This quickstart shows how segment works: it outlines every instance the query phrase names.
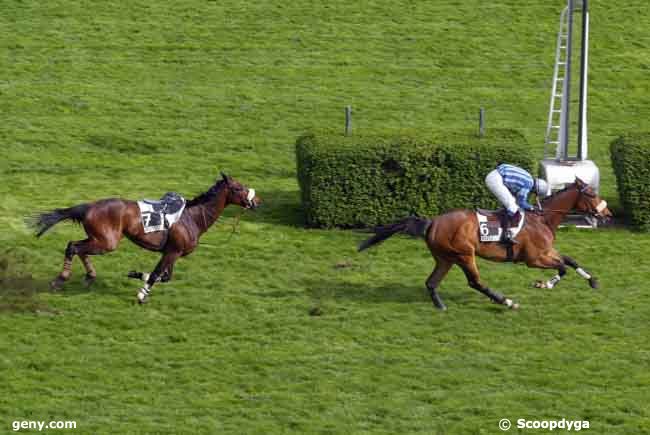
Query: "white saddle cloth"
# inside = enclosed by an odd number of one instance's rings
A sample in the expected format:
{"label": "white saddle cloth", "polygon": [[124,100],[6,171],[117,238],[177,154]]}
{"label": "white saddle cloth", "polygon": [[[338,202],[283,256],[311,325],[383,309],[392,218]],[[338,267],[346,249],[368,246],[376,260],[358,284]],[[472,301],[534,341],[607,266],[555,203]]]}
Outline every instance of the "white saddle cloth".
{"label": "white saddle cloth", "polygon": [[155,210],[153,205],[144,201],[137,201],[140,210],[142,222],[144,228],[144,232],[147,233],[164,230],[169,228],[180,219],[185,207],[185,200],[183,200],[183,204],[181,208],[172,214],[166,214]]}

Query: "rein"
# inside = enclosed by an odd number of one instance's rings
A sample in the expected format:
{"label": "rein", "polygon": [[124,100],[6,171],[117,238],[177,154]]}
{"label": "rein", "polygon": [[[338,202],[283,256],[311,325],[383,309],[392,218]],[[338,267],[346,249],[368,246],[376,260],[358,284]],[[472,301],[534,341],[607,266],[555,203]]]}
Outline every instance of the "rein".
{"label": "rein", "polygon": [[237,229],[238,229],[241,217],[246,210],[247,209],[242,208],[238,214],[236,215],[235,220],[233,223],[232,230],[230,236],[229,235],[228,241],[237,233]]}

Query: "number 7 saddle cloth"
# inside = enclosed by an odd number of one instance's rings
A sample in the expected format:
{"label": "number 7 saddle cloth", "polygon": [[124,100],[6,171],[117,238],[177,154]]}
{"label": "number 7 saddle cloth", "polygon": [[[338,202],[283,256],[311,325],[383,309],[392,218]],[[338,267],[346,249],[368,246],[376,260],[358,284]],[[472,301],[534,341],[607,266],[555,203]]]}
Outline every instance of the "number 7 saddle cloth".
{"label": "number 7 saddle cloth", "polygon": [[[504,240],[504,230],[501,223],[505,220],[506,210],[504,209],[495,210],[495,211],[477,208],[476,215],[479,224],[478,229],[480,242],[499,242]],[[520,210],[522,216],[517,226],[509,228],[508,229],[511,233],[511,238],[515,238],[524,226],[526,217],[524,211]]]}
{"label": "number 7 saddle cloth", "polygon": [[140,210],[142,222],[145,233],[169,229],[173,224],[179,220],[184,210],[186,202],[182,196],[174,192],[168,192],[159,200],[152,200],[146,199],[137,201]]}

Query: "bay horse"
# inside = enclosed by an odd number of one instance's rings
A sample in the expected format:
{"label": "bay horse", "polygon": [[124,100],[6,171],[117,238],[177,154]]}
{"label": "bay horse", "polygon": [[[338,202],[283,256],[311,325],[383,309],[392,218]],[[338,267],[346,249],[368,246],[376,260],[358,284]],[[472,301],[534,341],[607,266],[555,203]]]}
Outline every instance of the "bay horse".
{"label": "bay horse", "polygon": [[53,289],[60,289],[71,276],[71,267],[74,256],[79,256],[86,270],[85,282],[88,287],[95,281],[97,275],[89,256],[104,254],[115,250],[123,236],[144,249],[162,253],[162,257],[151,274],[129,273],[130,277],[138,276],[144,278],[145,283],[136,296],[140,304],[147,302],[152,287],[158,280],[167,281],[171,279],[174,265],[177,259],[192,253],[197,246],[200,238],[216,221],[228,205],[234,204],[247,209],[253,209],[259,206],[261,201],[255,194],[254,190],[250,189],[222,173],[213,186],[203,193],[188,201],[179,220],[166,231],[160,231],[145,233],[140,210],[136,201],[114,198],[102,199],[95,202],[82,204],[37,215],[33,222],[36,229],[36,236],[40,237],[54,225],[65,220],[71,220],[82,225],[88,237],[83,240],[69,242],[65,251],[63,269],[59,275],[50,284]]}
{"label": "bay horse", "polygon": [[[498,262],[508,261],[508,246],[495,242],[484,243],[479,241],[479,224],[474,210],[457,209],[438,216],[430,220],[412,216],[395,223],[373,228],[375,235],[360,244],[359,252],[379,243],[397,233],[403,233],[417,237],[423,237],[436,263],[433,271],[426,281],[426,286],[435,307],[446,311],[445,305],[437,292],[437,288],[452,266],[457,264],[463,271],[470,287],[484,294],[494,302],[516,310],[520,305],[488,287],[481,281],[476,261],[476,256]],[[575,182],[542,201],[540,211],[526,213],[524,226],[516,237],[517,243],[511,245],[513,262],[524,262],[528,267],[558,270],[557,275],[547,281],[538,281],[535,286],[539,288],[553,288],[566,273],[566,265],[574,268],[578,274],[587,280],[592,288],[598,288],[598,279],[579,266],[575,260],[558,252],[553,246],[557,228],[569,211],[574,210],[604,220],[609,219],[612,215],[605,201],[598,197],[589,185],[577,178]]]}

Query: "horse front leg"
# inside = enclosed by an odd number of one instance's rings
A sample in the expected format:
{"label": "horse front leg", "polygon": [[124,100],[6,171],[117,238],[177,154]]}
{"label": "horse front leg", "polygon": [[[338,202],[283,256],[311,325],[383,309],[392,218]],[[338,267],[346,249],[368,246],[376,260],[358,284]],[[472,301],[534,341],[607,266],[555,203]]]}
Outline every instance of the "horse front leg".
{"label": "horse front leg", "polygon": [[156,266],[154,270],[148,277],[143,287],[137,292],[137,299],[139,304],[143,304],[147,302],[152,288],[155,283],[159,281],[163,272],[169,269],[180,256],[180,252],[170,252],[164,254],[164,255]]}
{"label": "horse front leg", "polygon": [[534,287],[539,288],[546,288],[550,289],[555,287],[564,276],[566,273],[566,267],[561,255],[554,249],[548,252],[528,261],[526,266],[543,269],[555,269],[559,272],[548,281],[539,280],[534,283]]}
{"label": "horse front leg", "polygon": [[512,300],[499,293],[492,290],[481,282],[479,273],[474,256],[465,256],[460,258],[457,264],[459,265],[465,274],[468,281],[468,285],[472,288],[482,293],[490,298],[495,303],[504,305],[512,309],[517,309],[521,306]]}
{"label": "horse front leg", "polygon": [[[137,271],[128,271],[127,277],[143,281],[144,282],[148,281],[150,273]],[[162,272],[157,281],[162,283],[169,282],[173,275],[173,263],[170,267]]]}
{"label": "horse front leg", "polygon": [[575,269],[578,274],[589,282],[589,285],[594,289],[599,289],[599,283],[597,278],[579,266],[579,264],[572,258],[568,256],[562,255],[563,262],[567,265]]}

